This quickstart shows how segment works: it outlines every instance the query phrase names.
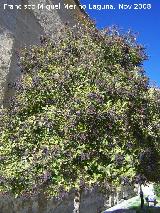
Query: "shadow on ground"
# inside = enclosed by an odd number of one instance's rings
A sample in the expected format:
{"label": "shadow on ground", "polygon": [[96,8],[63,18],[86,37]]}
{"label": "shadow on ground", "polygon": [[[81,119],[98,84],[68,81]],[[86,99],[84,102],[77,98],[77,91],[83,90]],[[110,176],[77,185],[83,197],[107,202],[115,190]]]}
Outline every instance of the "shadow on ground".
{"label": "shadow on ground", "polygon": [[[158,205],[157,207],[155,206],[156,207],[152,206],[149,207],[145,206],[144,209],[137,208],[133,208],[129,210],[135,210],[136,212],[137,213],[160,213],[160,208]],[[123,212],[125,213],[125,211]]]}

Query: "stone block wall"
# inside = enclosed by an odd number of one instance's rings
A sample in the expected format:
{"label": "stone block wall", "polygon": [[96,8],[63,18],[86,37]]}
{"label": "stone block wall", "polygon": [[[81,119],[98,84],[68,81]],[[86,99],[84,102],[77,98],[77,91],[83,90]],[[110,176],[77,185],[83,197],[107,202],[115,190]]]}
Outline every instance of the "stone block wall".
{"label": "stone block wall", "polygon": [[[74,208],[74,193],[70,193],[61,200],[56,200],[55,198],[47,200],[42,194],[34,197],[28,198],[14,198],[10,196],[6,195],[0,195],[0,213],[72,213]],[[80,209],[81,213],[100,213],[105,210],[121,202],[121,201],[125,199],[123,198],[128,199],[137,195],[134,191],[134,187],[128,186],[117,189],[108,190],[105,194],[101,193],[98,189],[95,189],[91,191],[85,191],[82,193],[81,200],[81,204]]]}
{"label": "stone block wall", "polygon": [[[6,195],[4,196],[0,196],[0,213],[72,213],[74,208],[73,203],[74,197],[74,193],[72,193],[62,200],[57,200],[53,199],[47,200],[43,195],[39,196],[30,198],[23,199],[25,198],[18,198],[16,199]],[[96,191],[88,192],[90,191],[82,193],[81,204],[81,213],[100,213],[103,209],[104,211],[104,195]]]}

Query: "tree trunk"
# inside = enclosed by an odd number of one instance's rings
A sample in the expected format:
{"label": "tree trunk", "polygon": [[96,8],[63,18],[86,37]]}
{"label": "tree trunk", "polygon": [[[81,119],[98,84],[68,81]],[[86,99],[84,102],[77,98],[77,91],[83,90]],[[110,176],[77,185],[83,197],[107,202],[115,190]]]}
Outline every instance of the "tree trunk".
{"label": "tree trunk", "polygon": [[118,205],[119,202],[119,190],[117,190],[116,193],[116,199]]}
{"label": "tree trunk", "polygon": [[74,208],[73,213],[80,213],[80,207],[81,195],[81,191],[80,190],[75,193],[74,204]]}
{"label": "tree trunk", "polygon": [[144,197],[141,185],[140,186],[140,192],[141,204],[141,209],[143,209],[144,205]]}
{"label": "tree trunk", "polygon": [[112,195],[109,195],[109,207],[112,207]]}

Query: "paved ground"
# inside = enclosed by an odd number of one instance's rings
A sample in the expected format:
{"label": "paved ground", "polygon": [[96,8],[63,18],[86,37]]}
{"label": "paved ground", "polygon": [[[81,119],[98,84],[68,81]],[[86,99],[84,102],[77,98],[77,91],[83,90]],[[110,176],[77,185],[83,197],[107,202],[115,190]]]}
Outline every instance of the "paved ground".
{"label": "paved ground", "polygon": [[[134,197],[128,200],[124,201],[121,203],[117,205],[112,207],[112,208],[106,210],[104,213],[136,213],[136,210],[131,210],[130,208],[134,206],[140,206],[140,200],[139,196],[135,196],[137,197]],[[160,204],[159,202],[156,206],[157,207],[146,207],[140,212],[145,213],[150,213],[148,212],[156,213],[160,213]],[[153,184],[149,184],[148,186],[143,187],[144,197],[148,195],[152,192],[153,192]]]}
{"label": "paved ground", "polygon": [[[112,208],[106,210],[104,213],[136,213],[136,210],[131,210],[130,208],[134,206],[135,203],[137,207],[137,204],[138,202],[140,207],[140,200],[139,196],[136,196],[117,205],[112,207]],[[150,206],[149,208],[147,207],[146,207],[140,212],[145,213],[160,213],[160,205],[155,206],[157,207]]]}
{"label": "paved ground", "polygon": [[114,212],[117,213],[117,212],[120,213],[126,213],[124,212],[131,213],[136,213],[136,211],[134,210],[130,210],[129,207],[134,205],[135,202],[136,204],[139,200],[139,196],[135,196],[137,197],[134,197],[128,200],[124,201],[121,203],[115,206],[114,206],[111,208],[105,211],[104,213]]}
{"label": "paved ground", "polygon": [[[104,212],[108,213],[136,213],[136,210],[124,209],[117,209],[119,210],[107,211]],[[153,207],[155,208],[148,208],[150,209],[146,208],[142,210],[141,209],[141,213],[160,213],[160,207],[156,208],[158,207]]]}
{"label": "paved ground", "polygon": [[136,213],[136,210],[122,209],[118,209],[120,210],[108,211],[105,212],[109,213]]}

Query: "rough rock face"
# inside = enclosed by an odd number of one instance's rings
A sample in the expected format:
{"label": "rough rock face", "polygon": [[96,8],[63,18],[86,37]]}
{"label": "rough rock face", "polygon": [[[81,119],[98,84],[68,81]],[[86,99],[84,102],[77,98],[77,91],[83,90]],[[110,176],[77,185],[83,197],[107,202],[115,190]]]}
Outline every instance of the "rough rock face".
{"label": "rough rock face", "polygon": [[[1,52],[0,59],[0,104],[7,102],[8,97],[13,93],[8,89],[8,84],[16,81],[16,78],[21,74],[17,65],[17,60],[16,51],[25,45],[29,45],[38,44],[40,35],[48,33],[52,36],[55,36],[58,29],[67,22],[71,25],[75,24],[77,20],[77,16],[82,13],[83,13],[78,6],[78,0],[13,0],[1,0],[0,3],[0,54]],[[48,10],[46,7],[48,5],[60,5],[60,8]],[[65,9],[64,4],[72,5],[76,5],[75,9]],[[21,9],[16,8],[16,5],[21,5]],[[28,5],[28,9],[24,9],[24,5]],[[10,5],[15,6],[12,10]],[[33,8],[29,9],[30,4]]]}

